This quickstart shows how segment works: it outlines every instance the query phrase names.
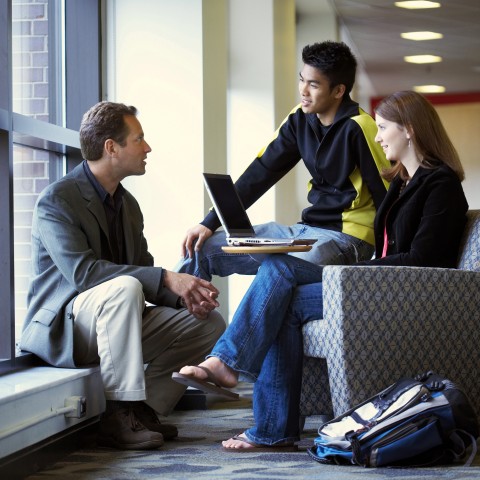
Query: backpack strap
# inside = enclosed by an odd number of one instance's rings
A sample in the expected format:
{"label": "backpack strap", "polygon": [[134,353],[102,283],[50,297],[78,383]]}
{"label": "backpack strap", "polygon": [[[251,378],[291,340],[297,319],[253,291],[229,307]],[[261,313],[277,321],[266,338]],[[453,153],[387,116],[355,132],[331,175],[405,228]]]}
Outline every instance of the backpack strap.
{"label": "backpack strap", "polygon": [[[464,466],[471,466],[472,463],[477,453],[477,442],[474,436],[468,432],[464,430],[457,429],[453,430],[449,438],[453,445],[451,452],[454,457],[454,460],[459,461],[465,454],[469,447],[471,447],[471,452],[468,458],[464,464]],[[462,437],[467,437],[467,443],[466,443]]]}
{"label": "backpack strap", "polygon": [[351,462],[361,466],[366,466],[365,462],[362,455],[361,449],[360,442],[358,438],[359,433],[354,431],[350,431],[345,434],[346,440],[350,443],[352,451],[352,457]]}
{"label": "backpack strap", "polygon": [[414,380],[424,383],[430,376],[434,375],[434,372],[430,370],[428,371],[417,374],[414,378]]}

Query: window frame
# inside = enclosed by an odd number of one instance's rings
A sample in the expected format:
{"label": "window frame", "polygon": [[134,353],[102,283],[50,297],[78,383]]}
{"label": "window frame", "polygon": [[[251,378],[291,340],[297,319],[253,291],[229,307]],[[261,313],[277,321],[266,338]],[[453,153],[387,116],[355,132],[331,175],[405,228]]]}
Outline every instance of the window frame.
{"label": "window frame", "polygon": [[[102,52],[101,33],[102,0],[84,0],[80,2],[64,1],[65,32],[64,45],[60,45],[61,19],[58,10],[59,0],[48,0],[49,32],[49,122],[38,120],[13,112],[12,87],[12,0],[0,0],[0,106],[0,206],[0,301],[0,372],[10,371],[28,365],[38,363],[38,359],[30,354],[22,354],[17,351],[15,343],[15,292],[14,259],[13,172],[13,144],[18,144],[64,154],[67,172],[82,161],[78,136],[78,131],[83,113],[101,99],[102,72],[101,67]],[[65,83],[59,67],[63,63],[65,70]],[[64,126],[54,124],[62,117]],[[55,171],[65,171],[54,165]]]}

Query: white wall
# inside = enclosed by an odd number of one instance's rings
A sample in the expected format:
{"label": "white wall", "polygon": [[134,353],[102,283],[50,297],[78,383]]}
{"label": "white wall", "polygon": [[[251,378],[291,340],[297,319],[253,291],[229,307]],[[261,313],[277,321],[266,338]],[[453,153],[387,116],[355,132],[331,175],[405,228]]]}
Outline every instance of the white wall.
{"label": "white wall", "polygon": [[435,106],[449,135],[458,152],[464,168],[466,176],[463,186],[470,209],[479,209],[480,207],[480,139],[479,131],[480,119],[480,103],[466,103],[464,104],[440,105]]}
{"label": "white wall", "polygon": [[[304,46],[315,43],[329,40],[334,41],[338,41],[339,34],[337,26],[336,16],[329,0],[316,0],[315,13],[308,11],[303,15],[297,16],[296,41],[296,47],[297,51],[296,56],[296,79],[298,83],[299,73],[303,67],[301,53]],[[296,205],[299,212],[307,206],[307,187],[311,177],[303,163],[297,166],[295,179]],[[298,90],[296,90],[296,95],[297,101],[300,101]]]}
{"label": "white wall", "polygon": [[[133,104],[140,110],[139,119],[144,129],[146,139],[152,148],[147,161],[147,172],[144,177],[130,178],[124,182],[140,202],[145,218],[145,233],[157,264],[171,269],[180,257],[180,243],[188,227],[204,218],[205,196],[201,175],[209,161],[218,169],[218,162],[225,158],[225,121],[226,43],[224,38],[216,43],[204,38],[211,34],[224,35],[225,21],[222,17],[218,23],[220,29],[203,27],[205,3],[212,15],[225,13],[222,0],[134,0],[117,0],[108,3],[109,53],[107,99]],[[223,83],[212,100],[210,91],[205,92],[205,77],[209,73]],[[212,44],[225,48],[225,55],[217,55],[216,72],[204,68],[213,63],[205,52],[212,52]],[[219,119],[219,126],[211,135],[217,139],[214,147],[205,136],[205,118],[210,115],[209,124],[215,129],[214,118]],[[216,115],[208,108],[218,104],[220,108]],[[204,43],[210,43],[210,48],[205,50]],[[205,106],[204,100],[212,102]]]}
{"label": "white wall", "polygon": [[[297,75],[295,63],[295,0],[229,0],[229,19],[228,23],[229,41],[228,129],[228,171],[234,179],[238,178],[261,150],[270,141],[275,130],[296,103],[296,81]],[[286,223],[298,221],[300,209],[295,203],[295,172],[291,172],[248,210],[253,225],[270,221],[274,219]],[[234,275],[229,280],[229,304],[230,318],[254,277]]]}

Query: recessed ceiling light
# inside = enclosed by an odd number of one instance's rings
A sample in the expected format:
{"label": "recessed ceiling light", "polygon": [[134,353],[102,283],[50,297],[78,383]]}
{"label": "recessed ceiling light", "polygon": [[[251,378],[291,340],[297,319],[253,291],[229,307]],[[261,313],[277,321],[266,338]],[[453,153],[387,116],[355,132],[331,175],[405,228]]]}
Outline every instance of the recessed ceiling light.
{"label": "recessed ceiling light", "polygon": [[415,55],[411,56],[405,56],[404,59],[406,62],[419,64],[432,63],[437,63],[442,61],[442,57],[433,55]]}
{"label": "recessed ceiling light", "polygon": [[401,33],[401,37],[405,39],[417,41],[439,39],[443,38],[443,34],[435,32],[425,31],[418,31],[416,32],[409,32]]}
{"label": "recessed ceiling light", "polygon": [[438,2],[428,1],[398,1],[400,2],[395,2],[395,6],[402,8],[413,9],[439,8],[442,5]]}
{"label": "recessed ceiling light", "polygon": [[420,86],[415,86],[414,85],[413,90],[419,93],[442,93],[446,90],[444,86],[436,85],[422,85]]}

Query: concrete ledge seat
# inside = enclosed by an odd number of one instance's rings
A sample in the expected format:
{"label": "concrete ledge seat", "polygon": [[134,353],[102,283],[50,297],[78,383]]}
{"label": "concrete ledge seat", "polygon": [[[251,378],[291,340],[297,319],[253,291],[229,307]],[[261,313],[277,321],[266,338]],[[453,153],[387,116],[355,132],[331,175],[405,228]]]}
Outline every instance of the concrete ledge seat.
{"label": "concrete ledge seat", "polygon": [[[1,414],[0,437],[0,458],[4,457],[32,445],[73,426],[97,416],[102,413],[105,407],[105,402],[99,367],[72,369],[57,368],[49,366],[37,366],[6,374],[0,376],[0,410]],[[62,410],[65,406],[65,399],[74,396],[86,397],[86,415],[81,418],[74,418],[66,417]]]}

